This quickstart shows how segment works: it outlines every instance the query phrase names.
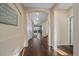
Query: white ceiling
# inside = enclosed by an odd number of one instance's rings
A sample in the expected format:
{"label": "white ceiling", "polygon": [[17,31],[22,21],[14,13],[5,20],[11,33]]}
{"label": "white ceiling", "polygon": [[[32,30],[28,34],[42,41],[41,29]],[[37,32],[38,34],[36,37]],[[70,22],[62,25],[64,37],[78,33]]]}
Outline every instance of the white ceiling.
{"label": "white ceiling", "polygon": [[[40,13],[36,12],[33,12],[29,13],[30,18],[34,23],[35,24],[40,25],[45,21],[48,14],[46,13],[38,12]],[[23,3],[24,7],[30,7],[43,8],[50,8],[54,6],[54,3]],[[56,5],[56,9],[66,9],[70,8],[73,4],[71,3],[59,3]],[[37,19],[38,19],[38,20],[37,21]]]}
{"label": "white ceiling", "polygon": [[73,3],[60,3],[56,5],[55,9],[68,9],[73,6]]}
{"label": "white ceiling", "polygon": [[32,12],[30,13],[29,14],[30,18],[34,23],[34,24],[38,25],[42,25],[43,22],[47,20],[46,19],[48,15],[47,13],[39,12]]}
{"label": "white ceiling", "polygon": [[24,7],[30,7],[41,8],[50,8],[54,6],[54,3],[23,3]]}

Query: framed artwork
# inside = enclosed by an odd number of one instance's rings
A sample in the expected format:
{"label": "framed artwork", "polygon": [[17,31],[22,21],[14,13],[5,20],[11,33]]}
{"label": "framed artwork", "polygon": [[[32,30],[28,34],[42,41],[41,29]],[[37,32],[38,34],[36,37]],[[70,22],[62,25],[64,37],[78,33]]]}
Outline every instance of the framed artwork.
{"label": "framed artwork", "polygon": [[17,26],[18,24],[18,12],[11,8],[8,4],[4,3],[0,3],[0,23],[4,24]]}

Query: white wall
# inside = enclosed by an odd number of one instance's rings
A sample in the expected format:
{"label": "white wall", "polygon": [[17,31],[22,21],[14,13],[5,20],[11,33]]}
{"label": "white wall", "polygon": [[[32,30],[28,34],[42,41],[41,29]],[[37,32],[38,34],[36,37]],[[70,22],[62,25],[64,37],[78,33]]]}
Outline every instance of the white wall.
{"label": "white wall", "polygon": [[[27,35],[28,39],[27,37],[28,40],[32,38],[32,33],[33,29],[32,31],[33,28],[32,21],[30,17],[30,13],[28,12],[26,13],[27,17]],[[27,10],[26,9],[26,11],[27,11]]]}
{"label": "white wall", "polygon": [[50,46],[54,47],[54,42],[55,44],[54,39],[54,12],[53,7],[50,11],[50,17],[49,26],[50,38]]}
{"label": "white wall", "polygon": [[[24,16],[23,12],[24,14],[24,10],[22,6],[23,5],[17,4],[16,4],[18,8],[19,6],[19,10],[21,13],[21,15],[18,13],[18,26],[7,25],[5,24],[0,24],[0,55],[4,56],[4,55],[8,56],[6,55],[18,55],[21,50],[24,46],[24,39],[26,39],[26,34],[25,29],[26,31],[25,27],[25,23],[26,24],[24,20],[25,20]],[[17,10],[13,4],[9,4],[10,6],[18,12],[18,10]],[[27,46],[27,43],[26,44]]]}
{"label": "white wall", "polygon": [[53,48],[54,45],[54,47],[58,45],[68,45],[69,44],[68,39],[68,26],[67,28],[68,24],[68,21],[67,23],[68,19],[68,16],[72,15],[72,10],[71,12],[72,9],[67,10],[59,9],[58,10],[53,8],[50,10],[50,30],[51,36],[50,34],[51,38],[51,40],[52,44],[51,42]]}
{"label": "white wall", "polygon": [[49,23],[47,18],[46,23],[46,35],[50,35],[48,34],[49,32]]}
{"label": "white wall", "polygon": [[47,31],[47,25],[46,27],[47,23],[47,19],[42,25],[42,35],[44,38],[47,34],[48,35],[46,31]]}
{"label": "white wall", "polygon": [[[57,45],[68,45],[68,37],[67,37],[68,36],[68,33],[67,33],[67,11],[64,10],[56,10],[54,11],[54,39],[55,41],[54,42],[56,42]],[[57,42],[56,41],[57,41]]]}
{"label": "white wall", "polygon": [[79,51],[78,53],[79,49],[79,3],[75,4],[74,4],[73,8],[74,6],[74,37],[75,35],[74,40],[74,55],[75,55],[79,56]]}
{"label": "white wall", "polygon": [[68,17],[73,16],[73,7],[72,7],[67,10],[68,12]]}
{"label": "white wall", "polygon": [[[73,8],[69,8],[71,9],[54,9],[54,46],[61,45],[69,45],[68,32],[68,17],[73,16]],[[53,42],[52,41],[52,43],[53,43]]]}
{"label": "white wall", "polygon": [[71,21],[71,45],[73,45],[74,39],[74,22],[73,11],[73,7],[72,7],[67,10],[68,12],[68,20],[67,18],[68,22],[68,41],[69,43],[67,44],[70,44],[70,18],[73,17]]}

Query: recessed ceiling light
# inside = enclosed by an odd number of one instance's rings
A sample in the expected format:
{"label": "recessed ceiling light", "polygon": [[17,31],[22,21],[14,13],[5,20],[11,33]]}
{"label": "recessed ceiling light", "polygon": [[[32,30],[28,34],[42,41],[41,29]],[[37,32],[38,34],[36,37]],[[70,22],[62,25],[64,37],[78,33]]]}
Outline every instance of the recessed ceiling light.
{"label": "recessed ceiling light", "polygon": [[38,16],[36,19],[37,20],[39,20]]}

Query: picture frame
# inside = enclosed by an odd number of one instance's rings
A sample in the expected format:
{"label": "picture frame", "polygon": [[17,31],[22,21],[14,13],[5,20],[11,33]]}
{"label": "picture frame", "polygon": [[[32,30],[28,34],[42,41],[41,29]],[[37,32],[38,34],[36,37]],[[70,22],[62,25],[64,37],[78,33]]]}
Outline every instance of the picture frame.
{"label": "picture frame", "polygon": [[18,26],[18,12],[15,10],[10,7],[12,6],[10,6],[6,3],[0,3],[0,23],[9,25]]}

